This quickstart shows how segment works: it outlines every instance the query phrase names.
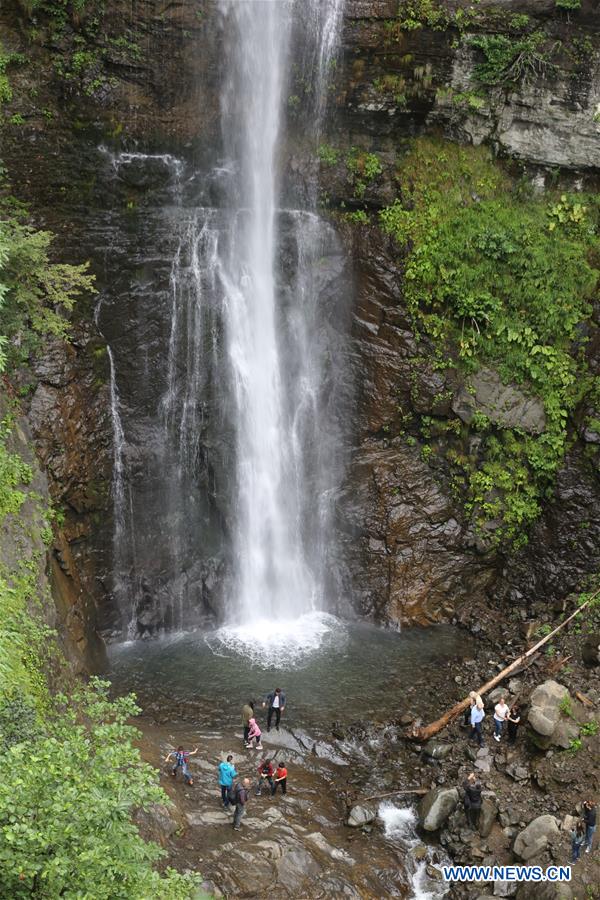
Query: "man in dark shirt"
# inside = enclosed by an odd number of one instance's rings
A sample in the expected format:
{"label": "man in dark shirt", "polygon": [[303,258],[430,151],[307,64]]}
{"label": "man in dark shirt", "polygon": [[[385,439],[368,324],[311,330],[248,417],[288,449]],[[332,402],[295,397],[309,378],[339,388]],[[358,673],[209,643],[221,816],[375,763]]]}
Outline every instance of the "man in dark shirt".
{"label": "man in dark shirt", "polygon": [[285,695],[278,686],[275,690],[268,695],[266,703],[262,703],[264,708],[268,704],[267,723],[267,731],[270,731],[273,714],[275,714],[277,731],[279,728],[281,715],[285,708],[286,699]]}
{"label": "man in dark shirt", "polygon": [[238,783],[235,788],[234,800],[235,808],[233,823],[234,830],[240,830],[241,824],[241,820],[245,812],[245,806],[248,800],[249,794],[249,789],[251,784],[250,779],[245,778],[241,784]]}
{"label": "man in dark shirt", "polygon": [[482,804],[482,788],[481,784],[474,773],[470,773],[463,783],[464,797],[464,805],[467,821],[473,830],[477,829],[479,816]]}

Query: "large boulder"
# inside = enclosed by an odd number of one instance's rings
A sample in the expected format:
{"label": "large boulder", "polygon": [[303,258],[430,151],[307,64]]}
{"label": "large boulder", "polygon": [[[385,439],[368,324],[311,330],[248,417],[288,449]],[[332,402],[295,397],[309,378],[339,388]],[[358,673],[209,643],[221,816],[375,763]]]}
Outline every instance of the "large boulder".
{"label": "large boulder", "polygon": [[480,835],[484,838],[488,837],[492,830],[493,826],[498,814],[498,807],[494,796],[484,796],[482,800],[482,804],[479,817],[478,828]]}
{"label": "large boulder", "polygon": [[552,680],[548,680],[535,689],[530,698],[530,707],[528,715],[528,722],[537,737],[541,739],[541,743],[549,745],[553,734],[561,718],[561,704],[569,695],[568,690],[563,686]]}
{"label": "large boulder", "polygon": [[522,831],[516,837],[513,849],[515,855],[525,862],[542,852],[555,840],[560,836],[559,824],[555,817],[550,815],[544,815],[535,819]]}
{"label": "large boulder", "polygon": [[419,824],[426,831],[436,831],[441,827],[456,808],[459,800],[459,794],[457,788],[449,788],[437,787],[429,791],[422,799],[419,810]]}

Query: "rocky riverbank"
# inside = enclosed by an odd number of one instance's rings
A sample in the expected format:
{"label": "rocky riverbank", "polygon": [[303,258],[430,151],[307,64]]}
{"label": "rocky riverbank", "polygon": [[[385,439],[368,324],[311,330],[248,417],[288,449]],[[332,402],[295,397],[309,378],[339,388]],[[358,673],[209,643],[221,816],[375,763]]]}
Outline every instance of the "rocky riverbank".
{"label": "rocky riverbank", "polygon": [[[523,670],[486,697],[485,746],[480,750],[468,742],[468,731],[457,721],[423,746],[407,739],[408,726],[416,720],[431,721],[518,656],[544,623],[522,622],[516,609],[501,623],[481,615],[464,629],[466,654],[424,668],[408,683],[395,685],[391,698],[382,698],[379,717],[333,721],[325,735],[314,733],[292,713],[282,730],[265,736],[265,755],[284,759],[290,772],[288,796],[252,796],[242,832],[233,833],[230,816],[221,809],[215,767],[231,751],[239,774],[256,780],[256,768],[262,755],[242,748],[237,709],[205,701],[193,703],[165,695],[140,696],[143,756],[155,766],[177,743],[200,748],[192,763],[194,786],[174,782],[164,766],[161,779],[175,807],[143,816],[144,831],[167,847],[171,866],[201,870],[213,895],[249,897],[348,897],[441,896],[444,891],[438,867],[445,860],[478,864],[570,864],[570,828],[585,796],[597,801],[600,782],[600,746],[595,723],[600,721],[600,674],[594,616],[573,624]],[[600,881],[600,855],[597,848],[576,864],[570,885],[454,885],[448,895],[462,897],[494,896],[594,898]],[[492,740],[492,706],[500,694],[521,704],[521,725],[515,746]],[[470,770],[482,781],[484,801],[477,832],[467,826],[460,787]],[[407,792],[430,791],[425,798]],[[356,712],[366,711],[357,697]]]}

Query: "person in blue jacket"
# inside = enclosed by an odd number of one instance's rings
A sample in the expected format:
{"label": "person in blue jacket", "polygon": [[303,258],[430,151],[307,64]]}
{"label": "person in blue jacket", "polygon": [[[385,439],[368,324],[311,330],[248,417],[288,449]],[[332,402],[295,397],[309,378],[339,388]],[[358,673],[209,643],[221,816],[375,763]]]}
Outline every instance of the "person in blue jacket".
{"label": "person in blue jacket", "polygon": [[471,715],[470,719],[471,723],[471,739],[476,738],[478,743],[479,747],[483,746],[483,740],[482,725],[485,714],[483,706],[483,703],[480,698],[471,709]]}
{"label": "person in blue jacket", "polygon": [[268,704],[267,723],[267,731],[270,731],[273,714],[275,714],[276,724],[276,729],[279,730],[281,715],[284,711],[286,702],[285,695],[278,686],[274,691],[268,694],[266,704],[264,701],[262,705],[264,707]]}
{"label": "person in blue jacket", "polygon": [[226,810],[230,804],[229,795],[229,790],[233,784],[233,780],[238,774],[236,771],[232,762],[233,758],[233,755],[228,755],[226,762],[221,762],[219,766],[219,783],[221,790],[221,795],[223,806]]}

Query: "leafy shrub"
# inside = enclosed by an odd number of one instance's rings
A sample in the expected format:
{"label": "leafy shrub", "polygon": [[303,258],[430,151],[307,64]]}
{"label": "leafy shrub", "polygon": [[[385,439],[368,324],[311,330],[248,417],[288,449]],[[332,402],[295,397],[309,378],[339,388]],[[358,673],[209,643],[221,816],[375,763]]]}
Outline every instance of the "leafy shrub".
{"label": "leafy shrub", "polygon": [[536,32],[518,39],[502,34],[490,34],[474,35],[469,38],[469,45],[481,51],[485,60],[475,66],[473,72],[474,79],[487,86],[518,82],[526,76],[543,74],[553,67],[550,59],[557,45],[548,45],[547,39],[542,32]]}
{"label": "leafy shrub", "polygon": [[40,336],[47,335],[65,336],[69,326],[61,311],[71,311],[75,301],[82,293],[93,291],[94,276],[87,274],[88,264],[74,265],[54,263],[50,258],[53,235],[49,232],[36,230],[26,223],[24,212],[5,202],[0,208],[0,371],[4,371],[8,363],[17,364],[25,360],[37,345]]}
{"label": "leafy shrub", "polygon": [[56,712],[49,720],[43,733],[36,737],[29,734],[26,744],[12,742],[0,755],[3,775],[0,785],[0,896],[15,898],[92,897],[96,900],[146,900],[156,898],[183,900],[196,896],[197,878],[169,870],[162,876],[151,865],[165,854],[157,845],[144,842],[130,818],[134,809],[168,801],[158,784],[155,771],[141,761],[139,753],[132,743],[140,734],[125,722],[139,711],[131,696],[112,702],[107,697],[108,684],[94,679],[90,688],[58,699]]}
{"label": "leafy shrub", "polygon": [[523,540],[526,528],[539,514],[542,502],[566,449],[568,416],[585,393],[598,388],[580,355],[573,350],[579,324],[589,318],[599,273],[594,262],[599,248],[597,199],[563,194],[555,198],[523,198],[484,149],[461,147],[421,138],[402,162],[399,174],[403,195],[379,214],[383,229],[395,237],[406,253],[404,295],[417,330],[433,340],[439,369],[458,364],[467,374],[488,363],[507,382],[516,382],[543,400],[547,428],[539,435],[528,435],[516,429],[484,428],[479,458],[462,457],[467,509],[489,536],[491,523],[496,539]]}

